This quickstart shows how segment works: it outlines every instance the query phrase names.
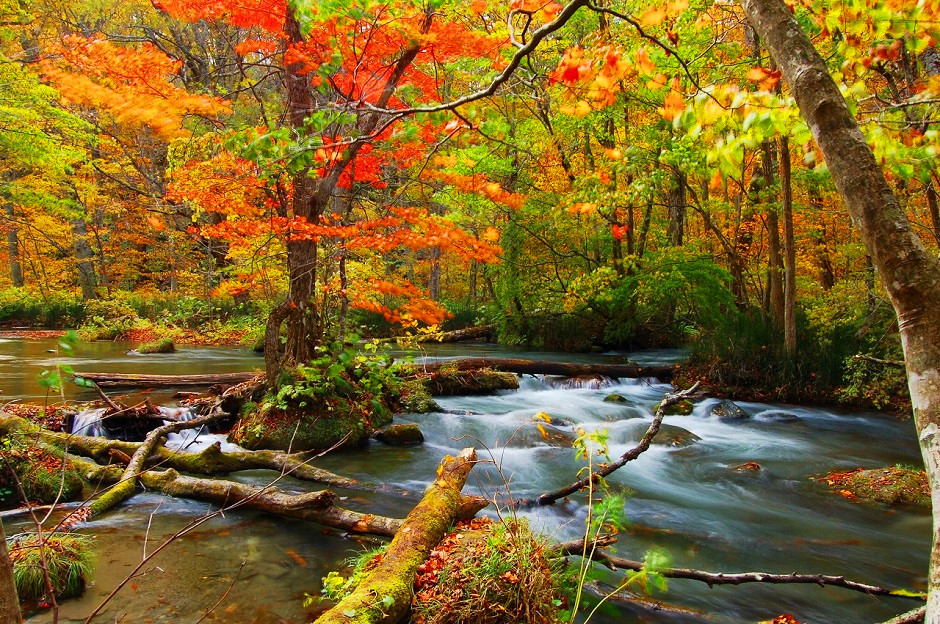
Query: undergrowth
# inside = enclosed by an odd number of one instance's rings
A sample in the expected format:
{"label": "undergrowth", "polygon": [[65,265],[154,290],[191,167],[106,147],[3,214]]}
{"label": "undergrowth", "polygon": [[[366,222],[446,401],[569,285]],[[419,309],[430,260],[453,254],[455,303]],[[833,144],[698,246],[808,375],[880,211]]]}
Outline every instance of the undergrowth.
{"label": "undergrowth", "polygon": [[43,571],[43,559],[56,598],[67,598],[81,595],[91,571],[94,559],[91,539],[82,535],[70,533],[57,533],[45,534],[41,543],[38,533],[31,533],[14,537],[10,546],[10,556],[13,562],[13,575],[18,595],[21,601],[32,601],[47,598],[46,583]]}

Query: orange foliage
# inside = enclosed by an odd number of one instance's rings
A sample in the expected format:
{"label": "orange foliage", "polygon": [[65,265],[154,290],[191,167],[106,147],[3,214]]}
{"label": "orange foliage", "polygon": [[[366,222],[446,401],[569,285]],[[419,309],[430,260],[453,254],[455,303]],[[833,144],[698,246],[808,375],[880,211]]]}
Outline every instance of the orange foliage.
{"label": "orange foliage", "polygon": [[167,139],[188,134],[181,124],[186,114],[213,117],[228,111],[228,106],[220,99],[192,94],[170,82],[183,63],[171,59],[153,45],[144,44],[137,48],[119,46],[105,40],[69,35],[50,51],[50,56],[40,63],[41,73],[59,89],[67,101],[80,105],[108,111],[118,123],[147,126],[157,134]]}

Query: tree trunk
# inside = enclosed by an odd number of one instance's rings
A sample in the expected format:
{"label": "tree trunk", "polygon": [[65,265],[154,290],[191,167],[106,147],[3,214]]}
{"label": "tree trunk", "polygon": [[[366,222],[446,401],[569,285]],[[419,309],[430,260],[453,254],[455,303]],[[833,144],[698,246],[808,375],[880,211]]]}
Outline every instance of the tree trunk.
{"label": "tree trunk", "polygon": [[0,520],[0,624],[18,624],[22,621],[17,594],[13,578],[13,565],[7,549],[5,531]]}
{"label": "tree trunk", "polygon": [[95,291],[96,283],[95,269],[93,261],[94,253],[88,241],[87,225],[83,219],[73,219],[72,224],[73,244],[79,283],[84,301],[95,299],[97,295]]}
{"label": "tree trunk", "polygon": [[940,245],[940,208],[938,208],[938,200],[934,181],[932,180],[926,187],[926,195],[928,207],[930,214],[934,237],[938,245]]}
{"label": "tree trunk", "polygon": [[770,200],[776,166],[776,156],[771,141],[763,141],[762,146],[762,164],[764,200],[766,201],[765,226],[768,233],[768,292],[769,314],[771,320],[775,327],[779,328],[783,326],[784,308],[783,277],[783,264],[780,251],[779,218],[777,207]]}
{"label": "tree trunk", "polygon": [[625,364],[587,364],[505,358],[471,357],[453,360],[435,361],[424,363],[417,363],[413,365],[416,372],[436,372],[442,370],[470,371],[471,370],[490,369],[521,374],[538,374],[570,377],[591,376],[600,376],[614,378],[630,378],[653,377],[666,381],[671,379],[675,370],[673,366],[660,365],[652,366],[640,366]]}
{"label": "tree trunk", "polygon": [[9,222],[9,229],[7,233],[7,240],[11,283],[13,287],[23,287],[25,283],[23,276],[22,269],[19,257],[19,248],[18,231],[14,221],[14,206],[11,204],[6,204],[6,212]]}
{"label": "tree trunk", "polygon": [[686,216],[686,193],[687,177],[685,173],[677,171],[674,174],[675,187],[670,192],[668,196],[668,207],[669,211],[668,216],[667,239],[671,246],[679,247],[683,245],[685,216]]}
{"label": "tree trunk", "polygon": [[784,288],[784,330],[786,351],[792,356],[796,351],[796,319],[795,312],[796,284],[795,247],[793,221],[792,190],[791,161],[788,137],[782,135],[779,140],[779,157],[782,209],[784,224],[784,239],[783,243],[785,259]]}
{"label": "tree trunk", "polygon": [[914,233],[907,218],[824,62],[782,0],[738,0],[782,72],[824,156],[830,171],[897,313],[916,428],[932,494],[934,537],[930,561],[926,622],[940,622],[940,305],[940,264]]}

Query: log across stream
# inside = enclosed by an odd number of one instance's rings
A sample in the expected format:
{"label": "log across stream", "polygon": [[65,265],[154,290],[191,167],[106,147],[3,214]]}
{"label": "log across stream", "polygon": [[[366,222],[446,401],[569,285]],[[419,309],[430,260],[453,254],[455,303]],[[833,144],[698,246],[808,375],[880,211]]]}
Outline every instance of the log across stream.
{"label": "log across stream", "polygon": [[[633,526],[619,535],[619,557],[640,561],[651,544],[663,548],[678,568],[721,571],[807,572],[840,575],[878,585],[920,589],[931,532],[929,513],[912,507],[889,510],[864,507],[826,492],[810,478],[834,468],[874,467],[919,461],[913,424],[880,415],[791,406],[741,403],[750,419],[726,423],[708,414],[714,399],[703,399],[690,416],[668,416],[650,451],[607,478],[615,490],[630,491],[625,510]],[[483,462],[471,474],[464,492],[488,495],[502,480],[491,462],[499,463],[515,497],[528,498],[570,484],[578,469],[571,443],[578,427],[609,430],[610,456],[615,459],[636,443],[652,419],[652,408],[670,386],[639,380],[608,381],[600,388],[559,388],[526,375],[519,390],[491,396],[457,396],[438,399],[443,411],[424,415],[402,415],[400,421],[418,423],[427,441],[420,447],[395,448],[374,444],[360,452],[329,455],[316,461],[315,467],[365,483],[386,482],[408,496],[332,487],[342,508],[403,519],[431,481],[442,457],[475,445]],[[373,544],[371,539],[300,521],[241,508],[212,519],[166,549],[99,617],[110,622],[128,612],[160,622],[194,622],[233,587],[207,621],[269,624],[307,621],[310,609],[303,606],[303,594],[319,595],[320,579],[354,553]],[[802,621],[868,624],[885,620],[913,605],[836,588],[755,585],[709,589],[704,583],[676,578],[657,600],[710,613],[710,621],[724,624],[759,621],[790,611]],[[140,559],[142,553],[216,506],[206,502],[169,498],[149,489],[80,531],[95,535],[100,554],[93,585],[85,597],[63,603],[63,622],[80,621]],[[580,537],[586,510],[583,497],[574,496],[551,507],[519,510],[519,514],[560,542]],[[702,622],[701,617],[619,604],[617,615],[597,615],[591,622]],[[278,473],[258,468],[230,477],[244,484],[263,487]],[[311,492],[324,486],[286,476],[276,486],[289,492]],[[547,441],[531,421],[541,411],[552,417]],[[492,350],[464,354],[541,360],[540,354],[497,353]],[[28,528],[28,521],[20,517],[3,519],[9,534]],[[748,460],[762,465],[758,473],[735,469]],[[603,402],[610,393],[624,397],[623,403]],[[30,621],[45,624],[49,617],[39,615]],[[119,369],[99,361],[98,370]],[[201,440],[187,450],[206,448]],[[678,435],[677,427],[695,436]],[[608,583],[621,578],[611,572]]]}

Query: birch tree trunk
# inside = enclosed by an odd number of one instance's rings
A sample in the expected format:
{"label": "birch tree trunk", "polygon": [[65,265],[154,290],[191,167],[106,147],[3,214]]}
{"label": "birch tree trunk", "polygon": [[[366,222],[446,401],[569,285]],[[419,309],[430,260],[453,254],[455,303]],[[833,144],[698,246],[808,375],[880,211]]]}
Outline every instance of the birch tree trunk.
{"label": "birch tree trunk", "polygon": [[940,457],[940,304],[940,265],[914,233],[907,218],[825,64],[782,0],[738,0],[781,70],[824,156],[832,176],[897,313],[916,428],[931,488],[933,505],[934,538],[930,561],[926,622],[940,621]]}

